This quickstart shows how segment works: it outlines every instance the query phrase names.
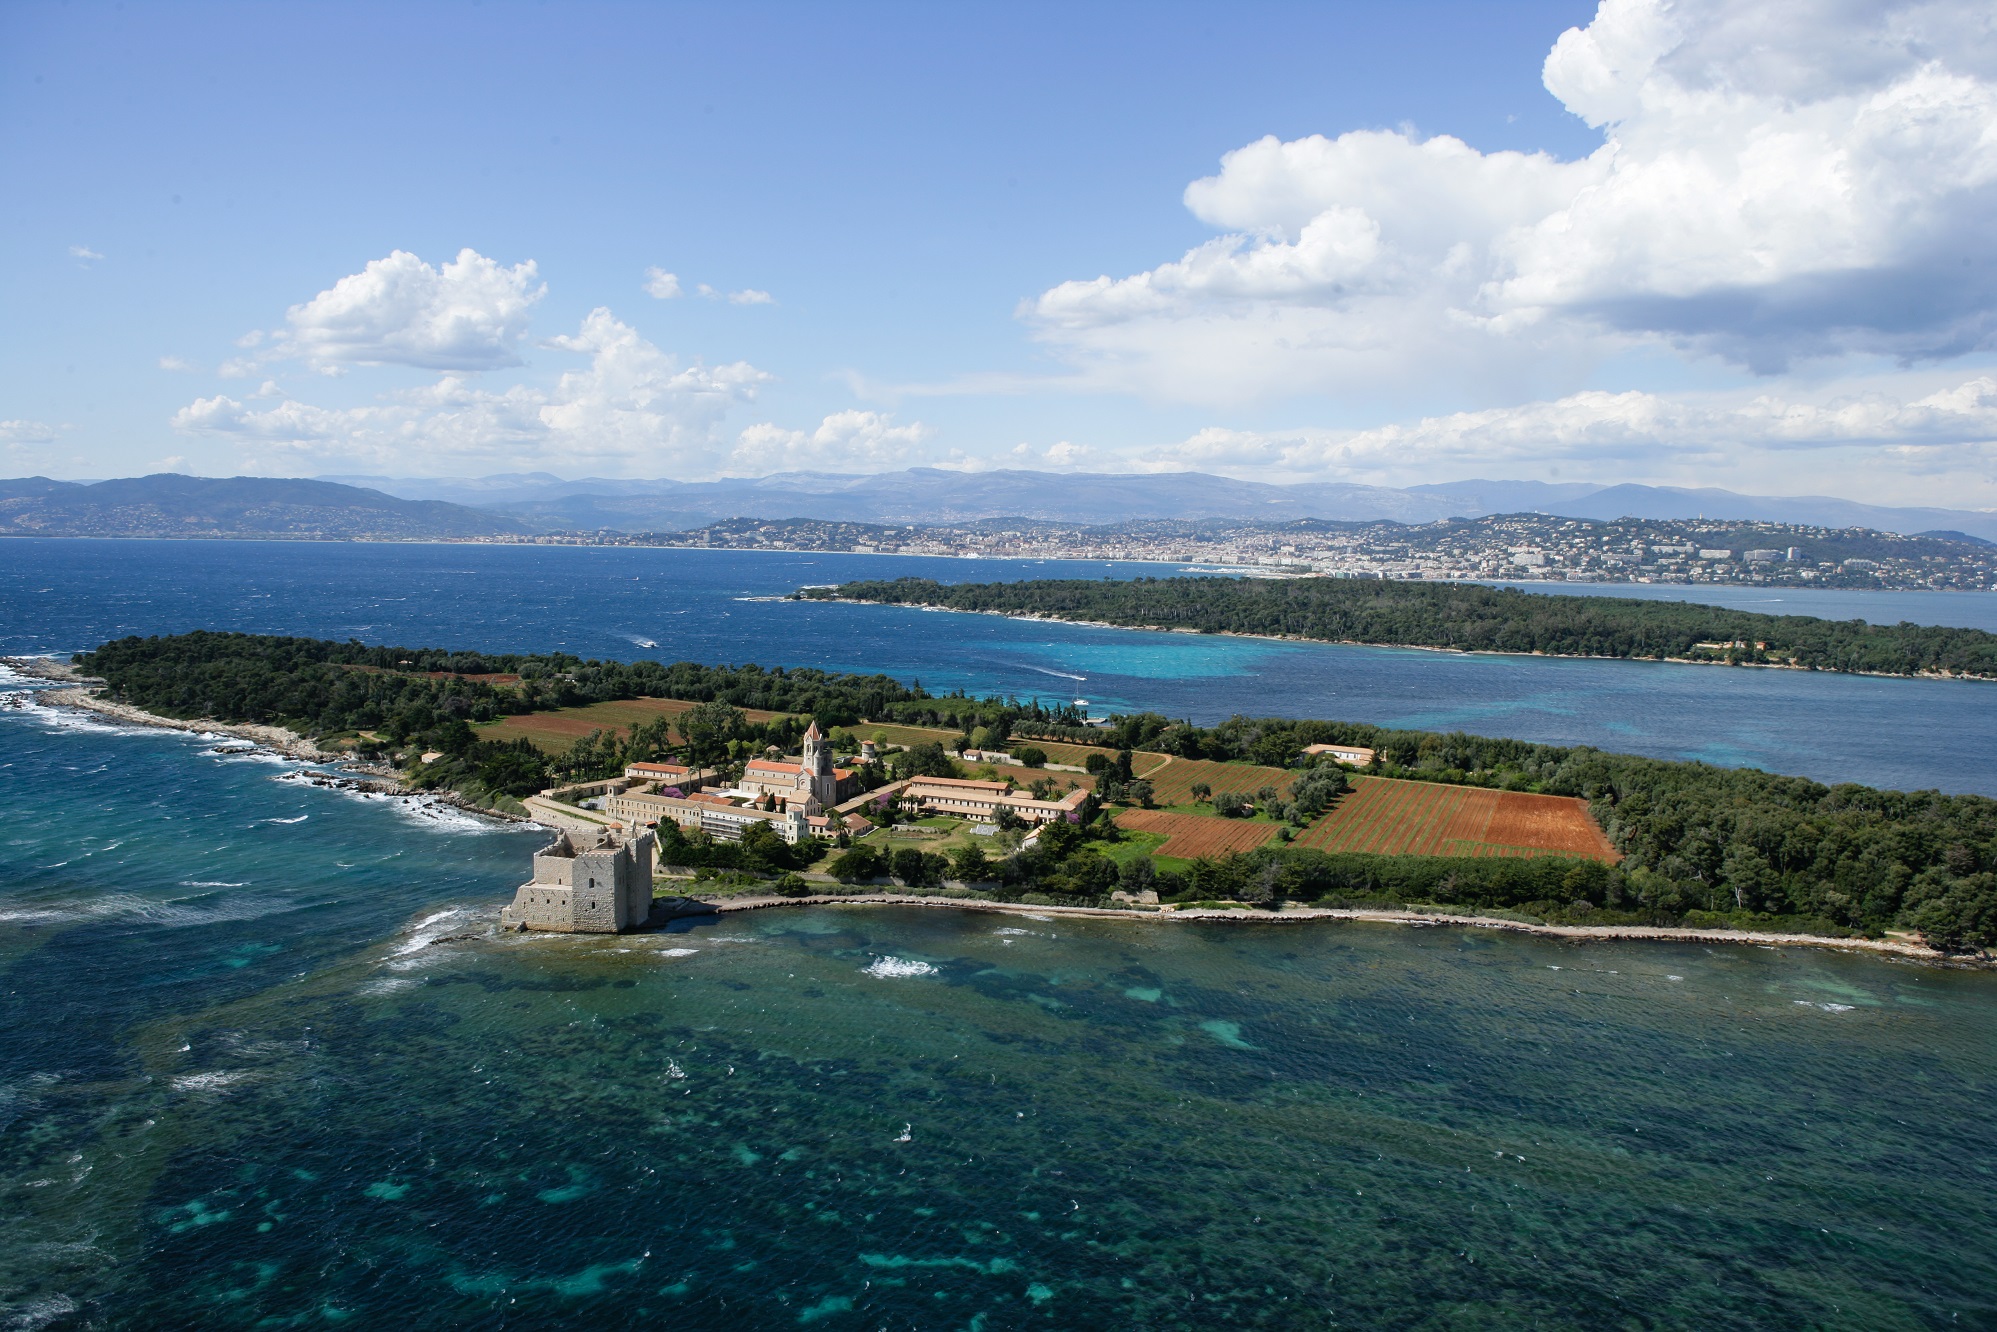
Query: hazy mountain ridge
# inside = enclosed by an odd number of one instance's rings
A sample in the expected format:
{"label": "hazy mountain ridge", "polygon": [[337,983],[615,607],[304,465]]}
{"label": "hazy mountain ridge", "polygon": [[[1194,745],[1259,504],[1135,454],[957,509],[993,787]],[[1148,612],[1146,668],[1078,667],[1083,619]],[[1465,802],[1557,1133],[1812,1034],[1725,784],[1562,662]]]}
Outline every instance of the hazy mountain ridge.
{"label": "hazy mountain ridge", "polygon": [[1476,479],[1398,489],[1340,483],[1278,485],[1190,472],[1140,475],[1005,471],[974,473],[918,468],[858,476],[803,472],[710,481],[563,479],[544,472],[450,479],[190,477],[172,473],[88,483],[34,477],[0,482],[0,535],[385,537],[402,539],[508,537],[554,532],[681,533],[733,518],[945,525],[1010,520],[1095,527],[1143,522],[1393,522],[1417,524],[1502,513],[1539,512],[1574,518],[1724,519],[1997,539],[1997,513],[1925,508],[1893,508],[1822,496],[1762,497],[1709,489]]}
{"label": "hazy mountain ridge", "polygon": [[919,468],[858,476],[803,472],[705,482],[565,480],[537,474],[457,480],[343,479],[392,494],[478,505],[550,530],[687,531],[721,519],[742,517],[882,523],[958,523],[1003,518],[1096,525],[1145,520],[1295,520],[1431,522],[1446,518],[1535,511],[1580,518],[1727,519],[1875,529],[1909,534],[1946,530],[1997,541],[1997,512],[1878,506],[1827,496],[1756,497],[1715,489],[1476,479],[1400,489],[1340,483],[1269,484],[1188,472],[1140,475],[1011,471],[973,473]]}
{"label": "hazy mountain ridge", "polygon": [[316,480],[244,477],[204,478],[166,473],[89,483],[63,482],[40,477],[0,481],[0,535],[159,537],[282,537],[348,539],[375,537],[411,539],[519,535],[530,530],[517,520],[443,501],[405,499],[367,489]]}

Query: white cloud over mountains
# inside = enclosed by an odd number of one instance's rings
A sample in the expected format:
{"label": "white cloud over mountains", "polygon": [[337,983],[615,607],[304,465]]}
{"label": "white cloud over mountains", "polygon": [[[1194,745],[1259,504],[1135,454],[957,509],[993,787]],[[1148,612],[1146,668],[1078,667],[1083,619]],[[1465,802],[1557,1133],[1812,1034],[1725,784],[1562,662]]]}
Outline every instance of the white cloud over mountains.
{"label": "white cloud over mountains", "polygon": [[507,268],[467,248],[455,260],[433,267],[409,252],[397,250],[287,311],[287,329],[278,342],[278,354],[298,359],[322,370],[351,365],[400,365],[443,371],[481,371],[520,365],[518,348],[529,327],[532,307],[546,292],[532,260]]}
{"label": "white cloud over mountains", "polygon": [[[487,388],[478,374],[520,366],[533,306],[546,291],[532,260],[508,268],[469,249],[437,268],[398,250],[288,311],[285,331],[273,336],[256,331],[237,341],[250,354],[222,364],[222,378],[247,378],[289,361],[318,370],[393,365],[441,370],[435,383],[388,392],[361,406],[324,407],[290,397],[273,378],[244,400],[224,393],[195,400],[171,418],[177,431],[235,440],[264,468],[340,460],[405,474],[475,465],[567,468],[689,477],[807,465],[874,470],[916,462],[930,429],[862,410],[834,413],[809,432],[762,423],[729,435],[727,419],[773,377],[747,362],[685,366],[602,306],[588,313],[575,333],[546,339],[545,350],[587,358],[548,386],[527,382]],[[646,277],[652,295],[678,295],[677,278],[655,268]],[[731,294],[736,303],[767,303],[765,292]],[[193,368],[177,358],[162,358],[162,368]]]}
{"label": "white cloud over mountains", "polygon": [[1178,259],[1126,277],[1062,282],[1022,308],[1039,336],[1079,364],[1097,384],[1209,403],[1395,381],[1423,385],[1569,361],[1575,376],[1605,348],[1659,343],[1771,373],[1808,358],[1868,353],[1918,361],[1989,347],[1997,336],[1997,263],[1982,240],[1997,209],[1997,28],[1988,4],[1779,0],[1749,7],[1722,0],[1604,0],[1593,22],[1560,37],[1543,66],[1545,87],[1604,136],[1602,147],[1578,162],[1513,152],[1483,153],[1455,138],[1394,130],[1255,142],[1225,156],[1219,173],[1186,188],[1186,207],[1224,233]]}
{"label": "white cloud over mountains", "polygon": [[858,409],[829,414],[814,431],[789,430],[770,424],[754,425],[742,431],[729,459],[729,474],[756,475],[789,470],[849,470],[868,472],[897,469],[923,462],[927,456],[926,445],[935,432],[921,422],[897,426],[889,415]]}
{"label": "white cloud over mountains", "polygon": [[587,316],[576,334],[551,339],[551,347],[588,357],[587,365],[562,374],[552,389],[523,384],[488,390],[462,374],[446,374],[433,384],[388,395],[377,403],[345,408],[320,407],[289,399],[258,408],[224,395],[198,400],[175,414],[176,429],[236,437],[279,456],[362,461],[400,471],[422,471],[457,460],[502,464],[627,466],[634,463],[668,476],[713,463],[722,446],[722,425],[730,409],[750,401],[769,376],[747,363],[686,367],[600,307]]}
{"label": "white cloud over mountains", "polygon": [[[1597,480],[1622,480],[1667,466],[1691,466],[1709,473],[1753,472],[1743,458],[1785,458],[1792,465],[1803,455],[1854,454],[1863,466],[1891,462],[1893,474],[1987,474],[1997,462],[1997,378],[1981,376],[1912,398],[1876,391],[1812,401],[1770,394],[1716,401],[1650,393],[1589,391],[1520,406],[1449,414],[1373,429],[1254,432],[1212,427],[1146,457],[1153,464],[1238,472],[1312,476],[1332,473],[1394,483],[1462,476],[1484,469],[1536,470],[1549,463]],[[1821,462],[1811,461],[1811,485],[1822,484]]]}

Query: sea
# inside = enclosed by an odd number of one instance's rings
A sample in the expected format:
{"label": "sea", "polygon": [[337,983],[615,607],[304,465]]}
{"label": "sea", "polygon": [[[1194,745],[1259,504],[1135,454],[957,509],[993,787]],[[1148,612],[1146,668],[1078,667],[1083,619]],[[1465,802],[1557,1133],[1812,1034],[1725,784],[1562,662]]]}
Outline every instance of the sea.
{"label": "sea", "polygon": [[[1997,1326],[1997,974],[1805,948],[1562,941],[1484,931],[1351,923],[1190,924],[820,905],[706,918],[631,937],[500,936],[493,927],[541,834],[434,804],[323,785],[317,769],[217,737],[122,726],[40,705],[28,679],[0,681],[0,1326],[20,1328],[1373,1328],[1924,1328]],[[1989,687],[1870,679],[1886,731],[1851,733],[1836,678],[1779,672],[1394,653],[771,601],[795,585],[886,573],[975,578],[1142,572],[1101,566],[595,549],[44,541],[0,546],[0,652],[52,652],[199,626],[453,646],[892,670],[925,683],[1217,718],[1235,710],[1413,721],[1484,680],[1499,697],[1490,729],[1627,726],[1667,750],[1666,710],[1630,716],[1646,688],[1561,672],[1574,664],[1704,693],[1681,721],[1753,754],[1755,710],[1789,709],[1769,731],[1846,729],[1853,754],[1988,724]],[[1908,768],[1920,785],[1988,791],[1988,759],[1965,742]],[[1402,672],[1432,692],[1391,693]]]}
{"label": "sea", "polygon": [[[1086,703],[1093,715],[1147,709],[1209,725],[1233,715],[1325,718],[1574,744],[1886,787],[1997,794],[1997,683],[1872,677],[1775,669],[1370,648],[1225,636],[1158,633],[889,607],[789,601],[799,586],[906,576],[958,581],[1174,575],[1186,566],[600,547],[269,542],[11,539],[0,548],[0,655],[71,652],[117,637],[210,628],[500,652],[564,651],[588,658],[746,663],[888,673],[934,691]],[[1997,629],[1997,594],[1728,590],[1713,593],[1781,612]],[[1615,594],[1703,596],[1707,589],[1613,584]]]}

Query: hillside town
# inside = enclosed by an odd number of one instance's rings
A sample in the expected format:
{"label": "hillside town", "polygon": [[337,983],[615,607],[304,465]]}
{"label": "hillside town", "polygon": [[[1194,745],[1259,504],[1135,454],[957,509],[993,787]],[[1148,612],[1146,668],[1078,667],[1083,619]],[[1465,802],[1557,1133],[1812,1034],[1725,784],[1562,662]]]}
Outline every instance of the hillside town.
{"label": "hillside town", "polygon": [[810,519],[725,521],[687,532],[628,535],[608,532],[525,538],[530,541],[690,548],[875,553],[924,556],[1166,562],[1274,576],[1614,583],[1728,583],[1880,589],[1997,590],[1997,546],[1957,532],[1909,536],[1868,529],[1720,520],[1580,519],[1530,513],[1415,524],[1305,520],[1278,524],[1162,521],[1085,526],[1007,519],[952,525],[887,525]]}

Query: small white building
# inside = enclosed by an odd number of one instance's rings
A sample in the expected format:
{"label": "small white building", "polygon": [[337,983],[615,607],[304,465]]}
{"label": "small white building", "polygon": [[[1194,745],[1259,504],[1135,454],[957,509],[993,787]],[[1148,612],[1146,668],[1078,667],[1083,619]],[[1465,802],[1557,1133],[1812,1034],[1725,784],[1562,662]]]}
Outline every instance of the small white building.
{"label": "small white building", "polygon": [[1328,756],[1338,763],[1349,766],[1371,766],[1377,754],[1373,749],[1361,746],[1340,744],[1314,744],[1305,747],[1302,752],[1307,756]]}

